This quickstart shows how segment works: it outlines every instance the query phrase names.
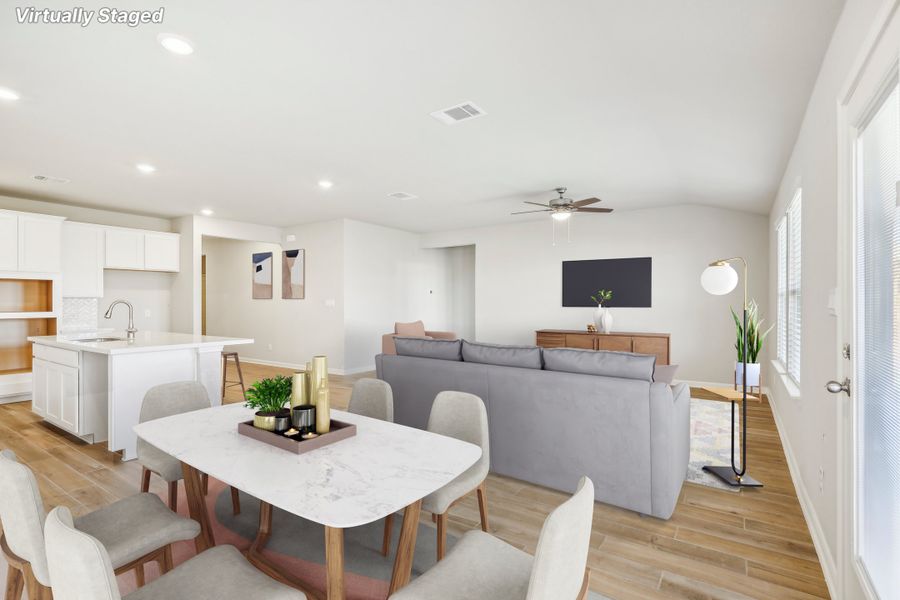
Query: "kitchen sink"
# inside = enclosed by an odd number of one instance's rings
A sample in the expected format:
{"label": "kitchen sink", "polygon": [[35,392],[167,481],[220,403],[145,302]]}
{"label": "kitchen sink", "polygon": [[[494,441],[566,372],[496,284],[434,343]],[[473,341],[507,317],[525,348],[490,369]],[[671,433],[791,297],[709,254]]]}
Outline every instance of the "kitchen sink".
{"label": "kitchen sink", "polygon": [[121,341],[125,341],[125,338],[109,337],[98,337],[96,338],[92,338],[76,339],[72,340],[73,342],[92,343],[108,342]]}

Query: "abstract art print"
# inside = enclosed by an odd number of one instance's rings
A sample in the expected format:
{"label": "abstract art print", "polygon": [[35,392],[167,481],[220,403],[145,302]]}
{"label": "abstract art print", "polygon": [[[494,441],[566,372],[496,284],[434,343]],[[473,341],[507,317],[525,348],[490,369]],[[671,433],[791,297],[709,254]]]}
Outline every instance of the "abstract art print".
{"label": "abstract art print", "polygon": [[252,299],[273,299],[273,252],[262,252],[252,254]]}
{"label": "abstract art print", "polygon": [[302,248],[293,250],[286,250],[283,252],[282,271],[282,299],[304,299],[305,295],[305,252]]}

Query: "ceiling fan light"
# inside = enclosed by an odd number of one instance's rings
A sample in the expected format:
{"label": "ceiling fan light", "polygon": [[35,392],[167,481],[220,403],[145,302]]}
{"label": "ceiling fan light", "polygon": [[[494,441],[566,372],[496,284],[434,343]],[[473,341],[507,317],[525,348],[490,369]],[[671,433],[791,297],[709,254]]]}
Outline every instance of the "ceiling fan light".
{"label": "ceiling fan light", "polygon": [[551,215],[554,220],[559,221],[565,221],[569,219],[571,215],[571,212],[563,210],[564,211],[554,211]]}

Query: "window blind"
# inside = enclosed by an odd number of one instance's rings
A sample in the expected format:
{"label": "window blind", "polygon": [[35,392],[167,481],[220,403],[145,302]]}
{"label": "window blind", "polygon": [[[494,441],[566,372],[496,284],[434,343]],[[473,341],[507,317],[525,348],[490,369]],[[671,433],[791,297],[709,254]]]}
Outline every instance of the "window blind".
{"label": "window blind", "polygon": [[787,209],[787,269],[786,286],[787,290],[786,333],[787,340],[786,367],[788,373],[795,382],[799,384],[801,373],[801,299],[801,210],[802,196],[800,190]]}
{"label": "window blind", "polygon": [[857,142],[858,176],[856,274],[857,313],[856,334],[857,361],[855,386],[857,419],[857,463],[859,484],[857,488],[857,553],[869,581],[881,598],[895,598],[900,586],[900,479],[896,466],[900,460],[900,221],[897,204],[897,183],[900,177],[900,93],[896,86],[862,131]]}
{"label": "window blind", "polygon": [[786,290],[787,256],[786,218],[782,218],[776,228],[777,258],[777,291],[776,336],[777,358],[783,366],[787,364],[787,318],[786,314],[787,300]]}

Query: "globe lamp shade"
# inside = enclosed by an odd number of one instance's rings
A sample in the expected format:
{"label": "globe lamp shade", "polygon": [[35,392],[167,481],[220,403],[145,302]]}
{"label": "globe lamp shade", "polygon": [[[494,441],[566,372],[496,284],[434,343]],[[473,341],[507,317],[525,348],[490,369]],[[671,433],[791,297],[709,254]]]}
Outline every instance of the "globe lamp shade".
{"label": "globe lamp shade", "polygon": [[738,283],[738,274],[728,263],[718,265],[711,265],[704,270],[701,276],[701,284],[705,291],[713,295],[724,295],[729,293],[734,290]]}

